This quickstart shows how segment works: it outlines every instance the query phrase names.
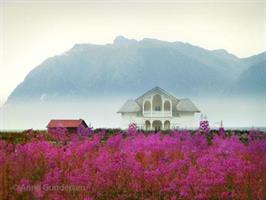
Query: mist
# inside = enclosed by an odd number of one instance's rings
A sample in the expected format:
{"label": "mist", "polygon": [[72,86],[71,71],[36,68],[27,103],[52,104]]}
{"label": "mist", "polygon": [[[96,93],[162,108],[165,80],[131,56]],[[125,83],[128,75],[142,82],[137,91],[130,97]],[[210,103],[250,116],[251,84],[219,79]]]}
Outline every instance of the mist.
{"label": "mist", "polygon": [[[58,102],[44,102],[32,103],[6,104],[0,108],[0,130],[20,130],[32,128],[35,129],[46,129],[46,126],[51,119],[83,119],[94,128],[120,128],[121,118],[117,112],[128,98],[126,97],[115,98],[105,98],[82,100],[75,100],[66,102],[62,101]],[[252,98],[190,98],[200,110],[202,114],[207,115],[211,128],[218,128],[222,119],[225,128],[235,127],[239,128],[243,127],[248,128],[253,128],[266,127],[266,101],[262,98]],[[198,126],[201,114],[195,114],[195,129]]]}

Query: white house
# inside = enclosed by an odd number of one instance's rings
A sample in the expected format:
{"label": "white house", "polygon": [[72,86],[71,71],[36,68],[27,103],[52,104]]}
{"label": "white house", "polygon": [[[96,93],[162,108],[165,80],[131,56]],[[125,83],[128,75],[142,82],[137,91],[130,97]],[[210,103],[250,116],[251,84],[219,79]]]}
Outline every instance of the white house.
{"label": "white house", "polygon": [[168,92],[164,90],[159,87],[155,87],[134,100],[129,100],[119,109],[118,113],[121,113],[122,119],[122,127],[123,129],[127,128],[130,123],[136,123],[139,129],[148,130],[162,130],[182,128],[193,128],[194,124],[194,114],[201,111],[188,99],[178,99],[174,96]]}

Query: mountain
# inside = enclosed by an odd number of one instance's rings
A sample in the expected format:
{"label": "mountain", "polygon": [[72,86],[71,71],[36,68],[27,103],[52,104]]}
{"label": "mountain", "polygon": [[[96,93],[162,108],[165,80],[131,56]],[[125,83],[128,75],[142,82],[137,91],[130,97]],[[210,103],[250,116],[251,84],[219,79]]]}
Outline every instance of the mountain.
{"label": "mountain", "polygon": [[58,99],[62,99],[66,100],[75,98],[80,99],[116,96],[123,95],[138,95],[147,90],[157,85],[176,94],[178,96],[218,96],[223,94],[238,80],[238,76],[252,64],[258,62],[265,57],[258,55],[249,58],[241,59],[231,54],[224,50],[207,50],[187,43],[179,42],[168,42],[146,38],[140,41],[128,39],[122,36],[118,36],[112,44],[101,45],[87,44],[77,44],[72,48],[61,55],[49,58],[35,68],[27,75],[22,83],[18,85],[8,98],[7,103],[15,102],[34,101],[53,101]]}
{"label": "mountain", "polygon": [[266,60],[260,62],[259,63],[255,62],[253,63],[256,63],[240,74],[240,75],[233,85],[231,89],[231,95],[238,95],[236,96],[243,95],[247,96],[251,95],[255,96],[259,95],[263,95],[266,96]]}
{"label": "mountain", "polygon": [[249,57],[241,59],[241,61],[239,62],[241,62],[248,66],[252,66],[262,62],[266,62],[266,52],[262,52],[262,53]]}

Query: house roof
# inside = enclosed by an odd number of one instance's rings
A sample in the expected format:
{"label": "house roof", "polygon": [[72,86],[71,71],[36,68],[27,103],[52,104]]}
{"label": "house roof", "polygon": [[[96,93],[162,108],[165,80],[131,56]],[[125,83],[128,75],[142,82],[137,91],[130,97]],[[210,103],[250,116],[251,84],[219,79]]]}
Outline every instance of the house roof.
{"label": "house roof", "polygon": [[155,92],[160,92],[164,94],[169,97],[172,101],[173,107],[173,111],[194,112],[200,112],[198,108],[192,103],[190,99],[178,99],[173,95],[170,93],[159,87],[156,87],[148,91],[136,99],[134,100],[129,100],[119,109],[118,113],[134,113],[138,112],[142,110],[142,107],[140,106],[142,103],[141,99],[146,96],[151,94]]}
{"label": "house roof", "polygon": [[119,109],[118,113],[128,113],[141,111],[141,108],[138,103],[134,100],[129,100]]}
{"label": "house roof", "polygon": [[88,127],[86,123],[83,119],[74,120],[66,119],[56,119],[52,120],[48,123],[47,128],[60,128],[58,127],[67,128],[75,128],[79,127],[82,123],[87,127]]}
{"label": "house roof", "polygon": [[180,99],[177,105],[176,104],[177,111],[192,112],[200,112],[198,108],[193,104],[195,103],[192,103],[190,99]]}
{"label": "house roof", "polygon": [[142,98],[147,95],[156,91],[159,91],[170,97],[175,98],[173,99],[177,99],[175,96],[163,89],[157,86],[153,88],[146,92],[142,95],[135,100],[137,100]]}

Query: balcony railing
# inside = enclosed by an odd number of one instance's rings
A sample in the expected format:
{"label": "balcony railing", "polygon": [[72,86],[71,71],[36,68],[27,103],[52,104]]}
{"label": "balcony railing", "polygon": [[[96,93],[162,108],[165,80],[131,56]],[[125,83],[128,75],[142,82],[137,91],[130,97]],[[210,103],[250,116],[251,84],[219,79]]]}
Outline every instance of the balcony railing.
{"label": "balcony railing", "polygon": [[170,111],[143,111],[144,118],[145,117],[172,117],[172,112]]}

